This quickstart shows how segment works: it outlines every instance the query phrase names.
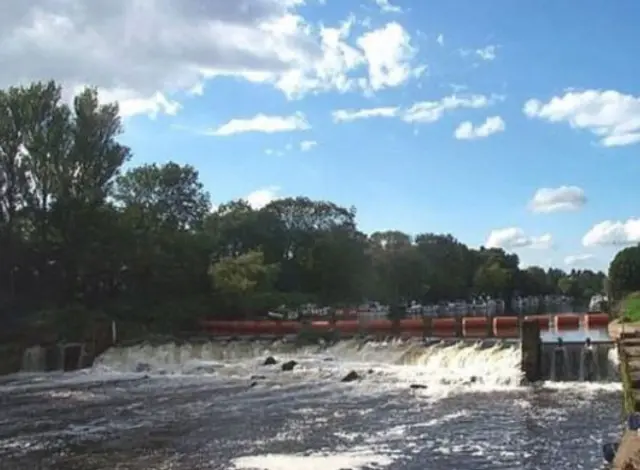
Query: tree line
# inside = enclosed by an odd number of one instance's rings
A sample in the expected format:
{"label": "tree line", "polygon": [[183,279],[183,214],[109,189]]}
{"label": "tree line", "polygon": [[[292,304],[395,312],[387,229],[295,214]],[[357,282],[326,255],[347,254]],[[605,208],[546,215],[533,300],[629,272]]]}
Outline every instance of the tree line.
{"label": "tree line", "polygon": [[101,104],[95,89],[87,88],[67,103],[58,84],[50,82],[10,88],[0,92],[0,312],[6,324],[21,325],[38,321],[79,328],[95,317],[114,318],[163,330],[187,327],[201,317],[249,317],[283,305],[295,306],[307,303],[336,306],[357,305],[367,298],[392,305],[413,300],[424,303],[461,299],[481,294],[509,299],[516,295],[562,294],[585,300],[603,290],[604,273],[585,270],[521,268],[518,256],[500,249],[470,248],[449,234],[425,233],[414,236],[398,231],[378,232],[368,235],[358,230],[355,208],[302,197],[278,199],[257,210],[241,199],[214,208],[194,166],[176,164],[150,164],[124,169],[133,152],[119,141],[123,129],[116,104]]}

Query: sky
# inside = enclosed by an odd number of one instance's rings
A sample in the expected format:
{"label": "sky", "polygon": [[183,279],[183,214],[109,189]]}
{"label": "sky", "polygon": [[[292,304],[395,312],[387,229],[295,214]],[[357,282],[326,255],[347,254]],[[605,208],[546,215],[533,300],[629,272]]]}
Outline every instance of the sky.
{"label": "sky", "polygon": [[501,247],[520,256],[523,265],[606,269],[613,255],[623,247],[640,242],[639,196],[640,160],[640,29],[640,1],[552,0],[452,0],[446,1],[366,0],[4,0],[0,28],[0,88],[54,78],[64,87],[66,100],[85,85],[98,87],[103,102],[119,102],[124,121],[123,141],[133,149],[132,165],[173,161],[195,166],[215,205],[243,197],[256,208],[278,198],[301,195],[356,207],[360,229],[368,233],[392,228],[414,234],[426,232],[449,233],[470,246]]}

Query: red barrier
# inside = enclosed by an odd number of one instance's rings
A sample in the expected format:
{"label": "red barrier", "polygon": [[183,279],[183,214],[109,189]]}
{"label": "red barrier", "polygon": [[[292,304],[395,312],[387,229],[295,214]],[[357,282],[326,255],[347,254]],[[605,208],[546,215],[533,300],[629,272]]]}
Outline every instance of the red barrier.
{"label": "red barrier", "polygon": [[312,321],[310,325],[311,329],[316,332],[327,332],[331,330],[331,323],[328,321]]}
{"label": "red barrier", "polygon": [[356,320],[337,320],[336,323],[336,329],[343,333],[357,333],[359,330],[359,322]]}
{"label": "red barrier", "polygon": [[556,329],[575,329],[579,328],[580,322],[580,316],[576,314],[559,314],[554,317],[554,322]]}
{"label": "red barrier", "polygon": [[287,335],[298,334],[301,329],[301,323],[296,321],[281,321],[279,327],[279,331],[283,334]]}
{"label": "red barrier", "polygon": [[519,338],[519,329],[517,328],[500,328],[502,329],[494,330],[494,335],[498,338]]}
{"label": "red barrier", "polygon": [[609,323],[610,320],[608,315],[604,313],[589,313],[584,316],[584,323],[586,327],[591,329],[595,328],[599,328],[606,327]]}
{"label": "red barrier", "polygon": [[434,318],[431,325],[433,336],[440,337],[451,337],[456,335],[456,325],[459,319],[455,318]]}
{"label": "red barrier", "polygon": [[550,316],[546,315],[530,315],[532,316],[527,316],[526,315],[525,320],[532,320],[537,321],[540,327],[540,329],[545,330],[549,329]]}
{"label": "red barrier", "polygon": [[388,332],[390,333],[393,329],[393,322],[387,319],[378,319],[374,320],[370,320],[366,325],[366,330],[374,332]]}
{"label": "red barrier", "polygon": [[488,317],[466,317],[462,319],[462,332],[465,337],[480,337],[487,336],[488,326]]}
{"label": "red barrier", "polygon": [[502,332],[509,331],[518,330],[518,318],[513,316],[501,316],[493,318],[493,332],[495,336],[504,337]]}
{"label": "red barrier", "polygon": [[424,329],[424,323],[422,319],[418,318],[408,318],[400,320],[399,325],[401,331],[418,331],[422,332]]}

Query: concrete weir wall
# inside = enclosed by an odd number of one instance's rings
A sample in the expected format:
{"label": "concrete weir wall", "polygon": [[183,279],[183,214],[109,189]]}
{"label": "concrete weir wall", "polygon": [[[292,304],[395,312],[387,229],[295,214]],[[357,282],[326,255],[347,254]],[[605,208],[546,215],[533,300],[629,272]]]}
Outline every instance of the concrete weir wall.
{"label": "concrete weir wall", "polygon": [[[625,415],[640,411],[640,325],[621,325],[614,322],[609,328],[610,337],[617,343],[620,365],[620,373],[623,391],[623,404]],[[640,470],[640,433],[636,430],[632,430],[627,427],[624,432],[614,459],[612,468],[619,470]]]}
{"label": "concrete weir wall", "polygon": [[521,331],[521,351],[522,369],[527,382],[532,383],[539,381],[542,377],[542,351],[541,330],[539,322],[532,320],[526,320],[522,322]]}

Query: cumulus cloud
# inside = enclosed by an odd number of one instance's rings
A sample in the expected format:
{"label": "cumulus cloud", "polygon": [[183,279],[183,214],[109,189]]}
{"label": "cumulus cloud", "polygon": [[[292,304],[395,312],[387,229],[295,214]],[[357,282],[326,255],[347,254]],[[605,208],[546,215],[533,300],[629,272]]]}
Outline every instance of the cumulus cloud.
{"label": "cumulus cloud", "polygon": [[512,250],[520,248],[547,249],[552,246],[552,238],[551,234],[545,234],[538,236],[528,236],[521,228],[515,227],[508,227],[510,228],[495,229],[491,231],[485,243],[486,248],[501,248],[507,250]]}
{"label": "cumulus cloud", "polygon": [[443,34],[439,34],[437,37],[436,42],[441,46],[445,45],[444,44],[444,38]]}
{"label": "cumulus cloud", "polygon": [[499,116],[491,116],[493,117],[488,117],[484,123],[475,127],[471,121],[462,122],[455,131],[454,134],[455,138],[461,140],[472,140],[481,138],[485,138],[491,135],[504,131],[506,126],[504,120]]}
{"label": "cumulus cloud", "polygon": [[270,186],[264,188],[253,191],[244,198],[247,203],[254,209],[260,209],[264,207],[274,200],[280,199],[283,197],[278,194],[281,188],[277,186]]}
{"label": "cumulus cloud", "polygon": [[618,221],[606,220],[595,225],[583,236],[582,243],[584,247],[599,246],[617,246],[630,245],[640,243],[640,219],[636,218],[631,218],[625,221]]}
{"label": "cumulus cloud", "polygon": [[475,54],[483,60],[487,61],[491,61],[495,59],[496,57],[496,49],[497,49],[495,45],[489,45],[483,48],[475,50]]}
{"label": "cumulus cloud", "polygon": [[566,256],[564,259],[565,264],[569,266],[576,266],[591,260],[594,258],[594,255],[585,253],[586,254],[579,254]]}
{"label": "cumulus cloud", "polygon": [[431,123],[437,121],[447,112],[462,108],[475,109],[485,108],[502,99],[500,96],[472,95],[458,95],[454,94],[435,101],[424,101],[416,103],[403,113],[402,117],[406,122],[421,123]]}
{"label": "cumulus cloud", "polygon": [[578,210],[584,206],[587,200],[583,189],[576,186],[562,186],[555,188],[541,188],[536,191],[532,199],[529,203],[529,207],[533,212],[542,213],[548,213],[564,211],[573,211]]}
{"label": "cumulus cloud", "polygon": [[572,128],[588,130],[598,137],[602,146],[609,147],[630,145],[640,142],[640,97],[624,94],[614,90],[588,90],[584,91],[571,91],[561,96],[557,96],[545,103],[535,99],[528,100],[524,106],[523,111],[528,117],[541,119],[551,122],[564,122],[569,124]]}
{"label": "cumulus cloud", "polygon": [[397,115],[399,108],[397,107],[379,107],[377,108],[369,108],[357,110],[337,110],[332,113],[333,122],[346,122],[377,117],[392,117]]}
{"label": "cumulus cloud", "polygon": [[[408,123],[430,123],[435,122],[442,118],[446,113],[465,108],[470,109],[478,109],[490,106],[503,97],[497,96],[490,96],[475,94],[460,95],[455,94],[441,98],[438,100],[417,102],[405,109],[395,106],[358,109],[347,109],[337,110],[332,113],[333,120],[336,122],[348,122],[357,120],[382,117],[387,118],[397,117]],[[490,125],[495,125],[495,122],[491,122]]]}
{"label": "cumulus cloud", "polygon": [[317,146],[319,144],[315,141],[309,140],[304,141],[300,142],[300,150],[304,152],[308,151]]}
{"label": "cumulus cloud", "polygon": [[243,119],[233,119],[210,132],[211,135],[220,136],[228,136],[236,134],[251,132],[268,133],[288,132],[306,130],[310,128],[303,114],[296,114],[289,116],[271,116],[259,114],[251,118]]}
{"label": "cumulus cloud", "polygon": [[389,13],[402,13],[402,8],[398,6],[394,5],[389,2],[389,0],[374,0],[382,12]]}
{"label": "cumulus cloud", "polygon": [[70,93],[85,85],[97,86],[108,99],[121,102],[124,114],[149,113],[175,113],[179,108],[180,93],[197,94],[204,92],[204,81],[226,76],[272,85],[291,98],[322,91],[375,90],[399,85],[416,74],[413,62],[415,55],[410,36],[400,24],[391,23],[357,36],[351,33],[352,19],[330,26],[311,24],[298,11],[304,0],[161,0],[155,1],[97,0],[89,2],[77,2],[66,0],[25,0],[5,2],[0,17],[0,63],[11,65],[0,68],[0,87],[37,80],[57,79]]}

